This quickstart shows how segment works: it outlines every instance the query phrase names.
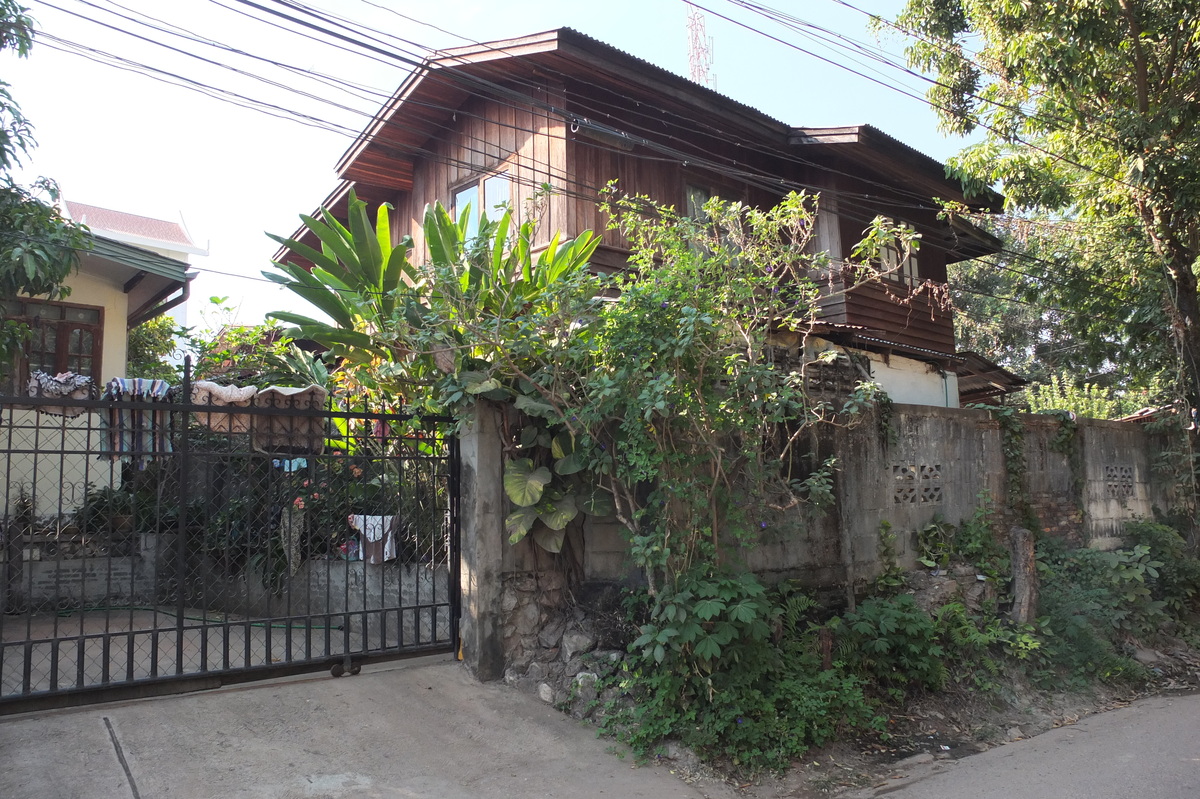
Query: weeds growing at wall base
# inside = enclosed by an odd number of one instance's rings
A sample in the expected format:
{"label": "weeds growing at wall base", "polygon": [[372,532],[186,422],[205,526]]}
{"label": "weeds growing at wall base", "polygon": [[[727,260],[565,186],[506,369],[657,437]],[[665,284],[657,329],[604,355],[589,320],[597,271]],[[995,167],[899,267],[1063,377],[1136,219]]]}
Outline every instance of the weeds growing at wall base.
{"label": "weeds growing at wall base", "polygon": [[914,697],[956,690],[996,695],[1017,675],[1041,689],[1081,688],[1097,681],[1145,681],[1149,672],[1130,656],[1137,644],[1149,645],[1165,624],[1182,625],[1200,595],[1200,564],[1175,529],[1145,520],[1127,525],[1127,547],[1111,552],[1067,548],[1055,540],[1043,540],[1037,549],[1041,589],[1040,615],[1033,625],[1014,624],[1006,616],[1007,559],[989,524],[993,515],[986,505],[970,519],[941,531],[938,538],[947,550],[939,564],[970,562],[1001,589],[995,599],[970,604],[960,596],[928,613],[903,589],[865,598],[854,611],[833,616],[789,582],[769,589],[750,575],[724,576],[711,569],[682,575],[671,596],[632,598],[628,606],[642,634],[631,644],[625,670],[610,680],[632,702],[610,706],[603,727],[646,757],[665,739],[676,739],[706,759],[743,772],[786,769],[808,749],[844,737],[887,737],[889,715]]}

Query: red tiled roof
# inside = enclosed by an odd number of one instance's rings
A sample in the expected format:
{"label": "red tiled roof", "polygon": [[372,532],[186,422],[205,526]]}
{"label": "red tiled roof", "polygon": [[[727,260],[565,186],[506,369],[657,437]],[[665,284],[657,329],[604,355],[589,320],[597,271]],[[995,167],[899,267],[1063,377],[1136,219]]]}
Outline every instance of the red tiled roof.
{"label": "red tiled roof", "polygon": [[160,241],[166,244],[171,243],[182,244],[191,247],[195,245],[180,224],[70,201],[65,202],[70,218],[91,228],[93,232],[102,234],[103,232],[120,233]]}

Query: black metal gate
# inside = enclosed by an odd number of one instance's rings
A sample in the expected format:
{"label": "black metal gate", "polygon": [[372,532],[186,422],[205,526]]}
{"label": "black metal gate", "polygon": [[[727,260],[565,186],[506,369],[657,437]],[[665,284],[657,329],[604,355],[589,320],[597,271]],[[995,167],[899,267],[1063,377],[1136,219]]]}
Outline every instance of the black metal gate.
{"label": "black metal gate", "polygon": [[110,386],[104,399],[78,400],[0,397],[0,571],[0,712],[64,704],[325,668],[355,672],[365,659],[454,650],[459,609],[458,540],[458,449],[446,419],[381,413],[328,404],[319,391],[265,390],[248,397],[211,385],[173,395],[158,383],[126,381]]}

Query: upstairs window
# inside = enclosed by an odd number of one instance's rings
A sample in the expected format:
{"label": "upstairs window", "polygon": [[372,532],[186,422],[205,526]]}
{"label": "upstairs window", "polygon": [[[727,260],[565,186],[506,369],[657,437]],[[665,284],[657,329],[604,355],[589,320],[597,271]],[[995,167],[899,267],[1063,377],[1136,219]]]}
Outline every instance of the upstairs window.
{"label": "upstairs window", "polygon": [[460,187],[453,192],[453,214],[455,219],[461,220],[463,213],[470,207],[470,217],[467,224],[467,238],[478,236],[480,219],[483,215],[495,220],[500,214],[495,210],[498,205],[510,207],[512,203],[511,190],[511,181],[507,172],[502,172],[497,174],[485,176]]}
{"label": "upstairs window", "polygon": [[52,375],[69,372],[90,377],[98,384],[101,378],[101,360],[103,311],[101,307],[23,299],[10,299],[0,303],[5,319],[24,323],[29,329],[29,336],[21,348],[17,361],[13,364],[4,388],[13,393],[22,391],[32,372],[42,371]]}
{"label": "upstairs window", "polygon": [[919,286],[922,282],[919,272],[919,266],[917,254],[911,250],[902,258],[901,250],[897,245],[890,243],[880,247],[880,266],[885,280],[901,283],[911,288]]}
{"label": "upstairs window", "polygon": [[704,206],[712,196],[712,192],[707,188],[695,185],[689,184],[686,187],[687,208],[686,215],[691,218],[697,220],[705,217]]}

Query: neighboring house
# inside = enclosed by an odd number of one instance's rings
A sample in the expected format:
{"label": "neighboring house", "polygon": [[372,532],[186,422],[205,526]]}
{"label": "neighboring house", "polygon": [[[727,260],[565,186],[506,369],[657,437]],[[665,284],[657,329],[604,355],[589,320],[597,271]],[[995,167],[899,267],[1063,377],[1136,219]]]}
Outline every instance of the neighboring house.
{"label": "neighboring house", "polygon": [[[607,220],[596,207],[598,192],[615,178],[621,190],[692,211],[713,194],[761,207],[774,206],[787,191],[803,188],[821,195],[816,247],[844,259],[877,214],[910,224],[922,235],[919,253],[894,264],[890,278],[845,292],[830,291],[821,305],[821,325],[798,358],[811,358],[816,350],[837,347],[858,357],[841,359],[841,374],[828,383],[852,381],[868,370],[897,402],[956,407],[960,404],[959,378],[991,395],[1013,390],[1024,382],[977,356],[960,357],[955,349],[952,315],[944,303],[947,264],[997,251],[1000,242],[970,224],[940,220],[935,198],[986,211],[999,207],[999,196],[966,197],[957,181],[946,179],[944,165],[868,125],[831,128],[794,127],[568,28],[439,52],[409,77],[337,164],[340,183],[323,204],[337,216],[344,215],[350,189],[371,205],[388,202],[397,208],[394,236],[412,235],[419,252],[425,250],[420,225],[424,206],[437,200],[459,213],[469,202],[475,214],[506,202],[520,214],[535,199],[541,203],[539,237],[605,230]],[[629,250],[619,232],[608,230],[592,264],[601,271],[624,268]],[[305,265],[304,258],[284,250],[276,258]],[[295,234],[307,244],[320,245],[303,229]],[[538,188],[549,185],[553,192],[538,200]],[[834,289],[841,288],[840,271],[830,279]]]}
{"label": "neighboring house", "polygon": [[206,251],[195,246],[183,225],[68,201],[63,215],[90,228],[91,250],[80,253],[79,268],[65,281],[72,291],[66,299],[54,302],[33,298],[13,298],[2,301],[5,318],[25,320],[33,332],[12,371],[5,393],[22,393],[32,371],[52,373],[71,372],[91,377],[98,386],[113,376],[126,376],[126,348],[128,330],[160,314],[181,307],[189,295],[188,257],[193,254],[206,255]]}
{"label": "neighboring house", "polygon": [[[188,298],[193,273],[188,271],[187,257],[207,252],[195,246],[180,224],[67,201],[64,215],[90,228],[91,249],[80,253],[78,269],[66,281],[72,292],[61,302],[28,297],[2,298],[0,306],[5,318],[25,321],[32,333],[0,387],[1,395],[25,395],[31,373],[39,371],[52,375],[69,372],[93,379],[93,395],[99,394],[108,379],[128,376],[126,369],[128,331],[142,322],[181,306]],[[97,425],[93,413],[65,417],[28,410],[5,409],[3,432],[0,436],[0,466],[9,477],[1,509],[10,508],[22,491],[31,495],[39,512],[73,507],[81,500],[88,484],[111,485],[116,480],[112,470],[94,465],[97,442]],[[68,453],[62,456],[40,457],[40,452],[53,450]]]}

